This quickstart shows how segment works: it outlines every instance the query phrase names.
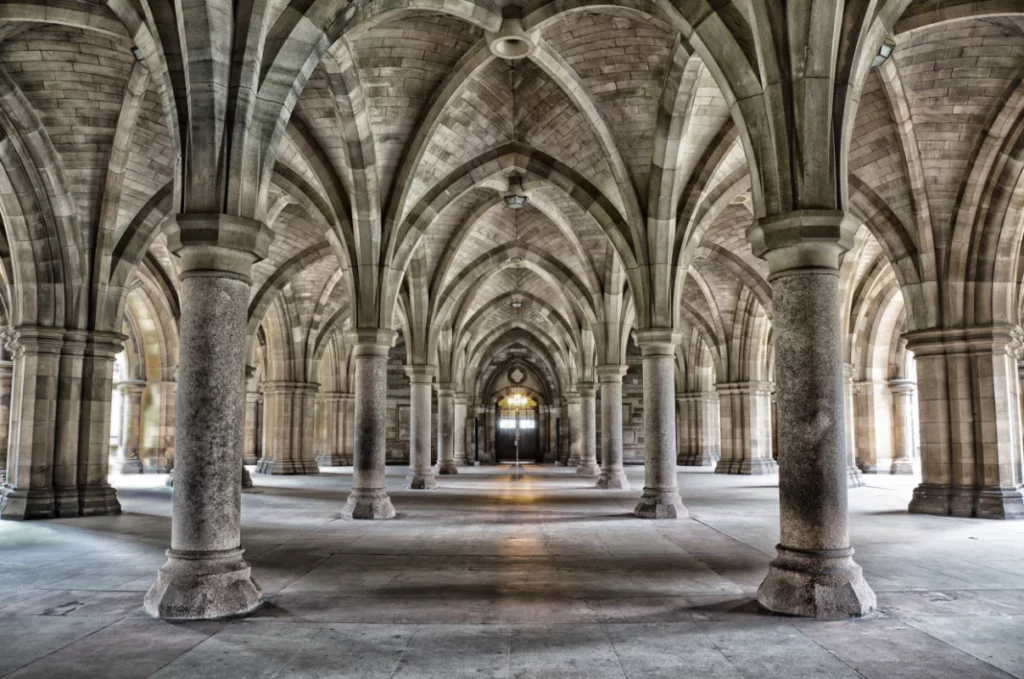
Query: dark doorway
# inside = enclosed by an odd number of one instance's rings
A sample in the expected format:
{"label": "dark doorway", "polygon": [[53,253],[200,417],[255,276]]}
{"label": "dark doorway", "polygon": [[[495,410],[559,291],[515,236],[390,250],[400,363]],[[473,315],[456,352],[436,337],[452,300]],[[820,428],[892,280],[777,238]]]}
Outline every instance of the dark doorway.
{"label": "dark doorway", "polygon": [[511,394],[497,403],[497,426],[495,430],[495,447],[497,462],[502,463],[514,463],[516,459],[516,442],[518,439],[519,451],[518,458],[520,462],[540,462],[538,407],[536,401],[522,394]]}

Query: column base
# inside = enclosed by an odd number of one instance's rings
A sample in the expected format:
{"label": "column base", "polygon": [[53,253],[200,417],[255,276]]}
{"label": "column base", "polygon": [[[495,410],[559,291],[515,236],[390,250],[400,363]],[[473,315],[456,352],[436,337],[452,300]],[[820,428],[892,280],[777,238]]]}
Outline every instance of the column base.
{"label": "column base", "polygon": [[578,466],[580,463],[580,458],[577,454],[577,456],[571,456],[567,459],[566,466]]}
{"label": "column base", "polygon": [[778,473],[778,465],[773,459],[728,459],[722,458],[718,462],[715,468],[715,473],[720,474],[757,475],[769,475]]}
{"label": "column base", "polygon": [[686,518],[689,514],[687,509],[683,504],[677,489],[665,490],[651,489],[645,487],[639,503],[634,510],[634,515],[639,518],[652,519],[671,519]]}
{"label": "column base", "polygon": [[145,596],[144,609],[149,615],[167,620],[204,620],[225,618],[246,615],[262,605],[262,590],[252,578],[250,566],[242,559],[243,549],[233,550],[192,552],[167,550],[168,561],[159,571],[156,580]]}
{"label": "column base", "polygon": [[861,470],[854,466],[847,467],[847,488],[858,488],[866,486]]}
{"label": "column base", "polygon": [[319,469],[315,460],[299,460],[268,458],[261,458],[257,465],[256,474],[281,475],[315,475],[319,473]]}
{"label": "column base", "polygon": [[708,452],[694,452],[690,453],[683,453],[678,456],[677,461],[677,466],[700,467],[714,467],[718,462],[719,458]]}
{"label": "column base", "polygon": [[77,486],[70,487],[54,487],[54,500],[55,514],[56,518],[65,518],[76,517],[80,515],[80,501],[79,492]]}
{"label": "column base", "polygon": [[453,461],[443,461],[438,463],[437,472],[440,475],[457,475],[458,471],[456,463]]}
{"label": "column base", "polygon": [[84,516],[119,515],[122,511],[115,489],[104,483],[79,488],[79,515]]}
{"label": "column base", "polygon": [[335,467],[350,466],[351,462],[339,454],[332,453],[317,455],[316,458],[316,462],[319,467]]}
{"label": "column base", "polygon": [[922,483],[915,489],[908,511],[912,513],[971,518],[1014,520],[1024,519],[1024,487],[979,489],[959,487],[941,484],[928,484]]}
{"label": "column base", "polygon": [[771,562],[768,574],[758,589],[757,600],[765,608],[775,613],[814,618],[837,619],[864,616],[876,608],[876,596],[863,577],[862,570],[852,559],[853,549],[808,551],[787,549],[779,545],[777,549],[777,558]]}
{"label": "column base", "polygon": [[254,466],[258,464],[259,459],[255,456],[243,456],[243,465],[248,466]]}
{"label": "column base", "polygon": [[353,489],[350,494],[340,516],[344,519],[361,520],[387,520],[395,517],[396,513],[389,497],[384,489],[376,490],[365,490]]}
{"label": "column base", "polygon": [[422,474],[415,474],[411,472],[407,475],[404,488],[409,489],[423,490],[436,489],[437,485],[436,481],[432,473]]}
{"label": "column base", "polygon": [[913,475],[916,471],[914,461],[909,458],[897,458],[892,461],[890,469],[890,474],[897,475]]}
{"label": "column base", "polygon": [[577,467],[576,474],[585,476],[596,477],[600,476],[601,470],[596,461],[591,461],[589,462],[580,462]]}
{"label": "column base", "polygon": [[241,473],[241,487],[244,489],[255,487],[251,476],[248,470],[243,465]]}
{"label": "column base", "polygon": [[456,455],[454,459],[455,466],[463,466],[461,467],[469,466],[473,466],[473,462],[465,456],[461,456]]}
{"label": "column base", "polygon": [[609,472],[602,471],[596,483],[596,487],[602,489],[616,489],[627,490],[631,487],[627,478],[623,470],[620,469]]}
{"label": "column base", "polygon": [[56,517],[56,511],[54,495],[52,488],[48,488],[28,490],[19,489],[5,484],[0,490],[0,520],[19,520],[48,519]]}
{"label": "column base", "polygon": [[118,469],[119,473],[124,474],[143,474],[143,465],[139,459],[135,458],[136,459],[125,459],[119,462]]}

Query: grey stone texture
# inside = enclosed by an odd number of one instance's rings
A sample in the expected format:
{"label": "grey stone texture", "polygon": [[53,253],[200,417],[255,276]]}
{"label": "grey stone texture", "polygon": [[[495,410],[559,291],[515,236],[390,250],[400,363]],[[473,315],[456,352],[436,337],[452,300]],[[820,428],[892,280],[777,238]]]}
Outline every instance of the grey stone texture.
{"label": "grey stone texture", "polygon": [[406,482],[406,488],[423,490],[437,488],[431,464],[431,398],[432,384],[437,372],[434,366],[414,366],[407,366],[407,373],[409,377],[411,401],[410,408],[410,470]]}
{"label": "grey stone texture", "polygon": [[595,387],[593,383],[579,383],[578,388],[580,403],[579,409],[580,415],[580,448],[579,461],[576,470],[577,474],[590,477],[599,477],[600,469],[597,459],[597,433]]}
{"label": "grey stone texture", "polygon": [[601,472],[596,484],[598,488],[613,489],[629,489],[629,482],[625,475],[623,466],[622,381],[627,369],[626,366],[598,366],[597,371],[601,393]]}
{"label": "grey stone texture", "polygon": [[[354,454],[352,490],[340,516],[350,519],[381,520],[395,518],[395,510],[385,488],[386,399],[387,389],[387,357],[393,338],[392,331],[367,330],[355,332],[352,351],[355,363],[354,386],[354,398],[355,404],[353,430]],[[426,440],[430,438],[428,429]]]}
{"label": "grey stone texture", "polygon": [[638,332],[638,343],[643,353],[643,371],[645,410],[646,457],[643,496],[633,512],[637,517],[650,519],[679,519],[688,517],[688,511],[682,503],[676,480],[675,427],[675,380],[673,360],[677,339],[670,330],[655,329]]}

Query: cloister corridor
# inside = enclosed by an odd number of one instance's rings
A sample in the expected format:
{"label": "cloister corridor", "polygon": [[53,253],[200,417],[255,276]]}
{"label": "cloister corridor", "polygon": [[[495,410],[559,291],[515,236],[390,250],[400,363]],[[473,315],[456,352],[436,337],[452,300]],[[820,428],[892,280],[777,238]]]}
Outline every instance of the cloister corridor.
{"label": "cloister corridor", "polygon": [[[878,597],[878,610],[864,619],[828,622],[759,613],[754,597],[774,552],[778,534],[777,479],[684,470],[677,476],[690,519],[648,522],[631,516],[640,490],[601,491],[566,467],[530,465],[520,480],[513,480],[507,467],[466,467],[429,493],[401,489],[408,468],[389,465],[387,484],[401,521],[339,521],[351,480],[351,468],[332,468],[317,476],[254,476],[256,486],[243,494],[243,544],[267,603],[244,620],[172,624],[146,616],[140,604],[169,541],[171,493],[163,475],[113,476],[124,511],[123,515],[0,524],[0,676],[15,678],[308,679],[315,677],[460,677],[798,678],[1024,677],[1024,522],[982,521],[906,513],[906,502],[917,480],[911,476],[871,475],[865,487],[850,493],[850,529],[858,560]],[[626,467],[633,488],[642,487],[642,467]]]}

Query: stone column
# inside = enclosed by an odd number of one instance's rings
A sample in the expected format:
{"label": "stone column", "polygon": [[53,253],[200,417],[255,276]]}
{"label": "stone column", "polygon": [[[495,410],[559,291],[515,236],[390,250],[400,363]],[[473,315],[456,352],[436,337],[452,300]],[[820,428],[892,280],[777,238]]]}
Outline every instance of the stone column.
{"label": "stone column", "polygon": [[1019,385],[1016,355],[1019,347],[1017,328],[1005,326],[914,331],[907,334],[908,350],[915,352],[917,372],[922,482],[915,491],[908,511],[916,513],[999,519],[1024,518],[1024,496]]}
{"label": "stone column", "polygon": [[778,472],[778,466],[772,457],[771,434],[771,383],[757,381],[717,384],[716,388],[719,398],[721,434],[721,456],[715,468],[716,473],[753,475],[774,474]]}
{"label": "stone column", "polygon": [[892,409],[891,396],[884,381],[868,379],[854,384],[855,419],[857,454],[860,469],[865,473],[888,473],[892,464]]}
{"label": "stone column", "polygon": [[181,256],[181,297],[174,494],[171,544],[167,560],[145,598],[145,610],[152,615],[170,619],[211,619],[246,614],[262,604],[262,593],[242,555],[240,528],[247,316],[253,263],[267,254],[273,233],[259,222],[226,215],[180,215],[168,236],[169,248]]}
{"label": "stone column", "polygon": [[453,475],[458,473],[455,458],[455,434],[456,430],[454,424],[455,392],[450,383],[438,385],[437,393],[438,405],[438,430],[437,439],[438,471],[439,475]]}
{"label": "stone column", "polygon": [[916,390],[916,384],[913,380],[895,379],[888,382],[893,401],[893,457],[890,470],[890,474],[915,474],[914,436],[912,414],[913,408],[913,397]]}
{"label": "stone column", "polygon": [[601,392],[601,472],[596,484],[598,488],[615,489],[629,489],[630,485],[624,472],[623,461],[622,380],[627,371],[627,365],[606,365],[597,367],[597,374],[599,379]]}
{"label": "stone column", "polygon": [[315,431],[315,402],[319,385],[315,383],[299,382],[272,381],[263,383],[265,424],[263,455],[258,463],[256,472],[260,474],[283,475],[319,474],[314,452],[313,438]]}
{"label": "stone column", "polygon": [[320,393],[318,397],[322,412],[322,438],[316,460],[319,467],[334,467],[343,466],[347,463],[344,454],[345,424],[345,394],[337,392]]}
{"label": "stone column", "polygon": [[246,402],[245,409],[245,436],[243,454],[243,465],[255,465],[261,456],[260,451],[261,447],[259,443],[261,438],[262,426],[260,415],[260,405],[261,395],[255,391],[247,391],[245,395]]}
{"label": "stone column", "polygon": [[681,466],[714,467],[721,457],[721,434],[719,411],[719,395],[714,392],[677,393],[677,401],[679,409],[681,430],[678,435],[680,447],[677,453],[677,463]]}
{"label": "stone column", "polygon": [[682,503],[677,484],[675,414],[675,349],[679,339],[670,329],[650,329],[637,332],[637,342],[642,352],[645,438],[645,482],[642,498],[633,513],[640,518],[664,519],[685,518],[689,512]]}
{"label": "stone column", "polygon": [[16,329],[7,336],[8,348],[13,358],[11,410],[6,481],[0,492],[0,518],[7,520],[53,518],[56,514],[51,468],[53,463],[59,359],[62,334],[59,330],[27,327]]}
{"label": "stone column", "polygon": [[389,519],[395,517],[395,511],[386,490],[386,426],[387,358],[395,333],[391,330],[358,330],[350,340],[355,364],[354,387],[354,453],[352,490],[342,514],[342,518],[359,519]]}
{"label": "stone column", "polygon": [[124,336],[117,333],[74,331],[23,326],[6,334],[14,359],[10,385],[8,455],[5,484],[0,488],[0,516],[5,519],[28,519],[113,514],[121,513],[116,491],[108,484],[110,419],[114,356],[121,349]]}
{"label": "stone column", "polygon": [[174,380],[165,380],[160,383],[161,394],[160,425],[158,452],[154,472],[159,473],[166,473],[171,469],[175,452],[176,416],[176,406],[177,384]]}
{"label": "stone column", "polygon": [[567,426],[568,426],[569,449],[567,466],[578,466],[580,462],[582,445],[582,436],[583,430],[581,420],[582,416],[581,407],[581,400],[578,392],[568,392],[566,397],[568,420]]}
{"label": "stone column", "polygon": [[0,359],[0,482],[6,475],[8,443],[9,443],[10,409],[13,369],[13,361]]}
{"label": "stone column", "polygon": [[145,381],[129,380],[118,383],[118,388],[122,394],[122,414],[121,423],[122,427],[119,454],[120,474],[135,474],[143,472],[139,451],[141,439],[140,429],[142,406],[142,397],[147,384]]}
{"label": "stone column", "polygon": [[344,421],[343,444],[342,448],[344,460],[344,464],[351,465],[354,463],[354,420],[355,402],[353,394],[347,393],[342,395],[342,405],[344,412]]}
{"label": "stone column", "polygon": [[[772,612],[813,617],[848,617],[866,614],[875,608],[875,596],[854,560],[848,532],[847,501],[847,456],[845,434],[839,281],[839,259],[852,242],[856,224],[839,211],[802,211],[760,220],[747,234],[755,254],[768,260],[773,295],[777,398],[779,437],[780,537],[776,557],[758,591],[758,601]],[[811,233],[816,240],[802,240]]]}
{"label": "stone column", "polygon": [[855,400],[854,369],[852,365],[844,363],[842,368],[843,374],[843,390],[844,428],[845,449],[847,460],[847,488],[856,488],[865,486],[861,470],[857,463],[856,452]]}
{"label": "stone column", "polygon": [[419,365],[405,366],[410,382],[410,470],[406,479],[406,489],[430,489],[437,488],[431,465],[431,393],[432,383],[437,373],[436,366]]}
{"label": "stone column", "polygon": [[466,466],[472,464],[467,455],[467,422],[468,400],[467,396],[463,393],[456,393],[454,397],[454,425],[453,458],[455,465],[460,466]]}
{"label": "stone column", "polygon": [[82,365],[82,387],[79,398],[77,430],[78,451],[77,475],[78,499],[77,514],[84,516],[119,514],[122,510],[115,491],[109,484],[109,447],[114,360],[117,353],[123,350],[124,334],[94,331],[87,333]]}
{"label": "stone column", "polygon": [[576,471],[577,474],[596,477],[601,473],[597,462],[596,441],[596,404],[595,399],[596,391],[593,383],[579,383],[578,388],[580,399],[580,414],[581,432],[580,461]]}

